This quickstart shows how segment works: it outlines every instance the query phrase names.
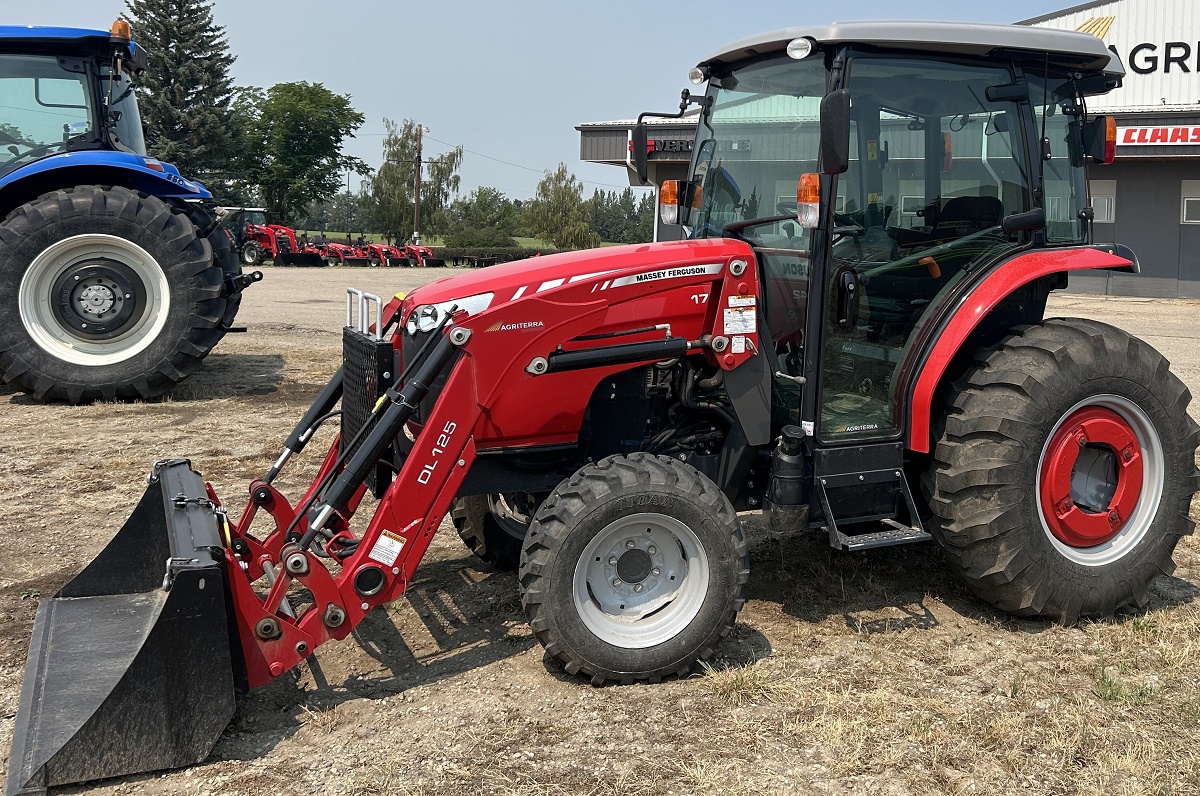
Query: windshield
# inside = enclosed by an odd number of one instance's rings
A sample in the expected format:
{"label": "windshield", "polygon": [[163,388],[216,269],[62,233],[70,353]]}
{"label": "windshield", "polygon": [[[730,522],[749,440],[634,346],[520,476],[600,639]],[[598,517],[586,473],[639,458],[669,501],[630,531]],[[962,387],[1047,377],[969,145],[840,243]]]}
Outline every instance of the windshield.
{"label": "windshield", "polygon": [[[111,88],[111,100],[109,115],[112,122],[111,135],[114,142],[121,149],[144,156],[146,152],[142,124],[133,83],[128,74],[121,70]],[[112,71],[111,67],[105,66],[102,71],[103,78],[101,84],[104,96],[108,98],[110,89],[109,80]]]}
{"label": "windshield", "polygon": [[69,139],[88,134],[95,125],[85,74],[65,70],[54,57],[22,55],[0,55],[0,174],[7,173],[33,160],[67,150]]}
{"label": "windshield", "polygon": [[725,75],[715,75],[711,81],[708,95],[711,106],[698,123],[692,181],[703,189],[701,206],[691,217],[692,238],[722,237],[726,225],[755,220],[776,219],[745,229],[741,234],[755,243],[807,249],[809,233],[795,222],[797,184],[802,173],[817,171],[820,102],[826,92],[826,74],[821,57],[798,61],[780,56],[743,66]]}

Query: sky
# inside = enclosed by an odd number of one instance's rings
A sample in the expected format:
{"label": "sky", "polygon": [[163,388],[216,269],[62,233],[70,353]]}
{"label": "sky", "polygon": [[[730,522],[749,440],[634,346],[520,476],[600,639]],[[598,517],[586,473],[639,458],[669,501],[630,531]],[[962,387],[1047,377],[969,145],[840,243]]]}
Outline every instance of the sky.
{"label": "sky", "polygon": [[[265,87],[287,81],[315,81],[348,96],[367,120],[345,150],[377,167],[382,158],[383,119],[413,119],[426,127],[425,154],[435,155],[459,144],[466,149],[460,173],[462,194],[481,186],[495,187],[514,199],[531,199],[544,172],[562,162],[584,182],[584,191],[622,189],[629,184],[625,168],[580,162],[578,123],[632,118],[644,110],[675,111],[689,71],[701,59],[737,39],[781,28],[856,19],[936,19],[1008,23],[1066,8],[1080,0],[1008,0],[1001,2],[858,0],[848,5],[810,0],[675,0],[599,0],[587,3],[510,0],[214,0],[214,15],[237,59],[231,70],[237,84]],[[125,8],[124,0],[56,0],[52,3],[4,3],[0,23],[106,28]]]}

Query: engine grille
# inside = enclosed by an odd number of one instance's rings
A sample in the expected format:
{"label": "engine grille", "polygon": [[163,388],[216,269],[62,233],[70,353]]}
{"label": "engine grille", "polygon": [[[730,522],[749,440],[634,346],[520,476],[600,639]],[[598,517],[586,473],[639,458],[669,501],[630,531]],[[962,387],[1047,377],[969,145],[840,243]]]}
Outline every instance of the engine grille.
{"label": "engine grille", "polygon": [[[447,366],[438,375],[433,382],[425,398],[420,402],[416,411],[413,416],[413,421],[422,425],[430,414],[448,379],[452,368]],[[413,334],[402,332],[402,352],[403,362],[410,363],[414,361],[418,353],[437,332],[418,332]]]}
{"label": "engine grille", "polygon": [[[352,455],[358,446],[347,451],[347,447],[367,422],[375,405],[390,385],[395,376],[395,358],[391,341],[381,340],[347,326],[343,330],[343,389],[340,445],[342,453]],[[381,497],[392,479],[392,468],[380,463],[366,481],[377,497]],[[390,462],[394,457],[390,447],[382,458]]]}

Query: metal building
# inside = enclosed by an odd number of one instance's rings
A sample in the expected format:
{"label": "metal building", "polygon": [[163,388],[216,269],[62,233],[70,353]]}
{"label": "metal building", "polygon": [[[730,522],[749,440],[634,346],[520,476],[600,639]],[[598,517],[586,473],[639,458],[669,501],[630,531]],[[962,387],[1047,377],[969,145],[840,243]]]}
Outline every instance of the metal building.
{"label": "metal building", "polygon": [[[1200,0],[1099,0],[1017,23],[1087,32],[1104,40],[1128,68],[1123,88],[1089,102],[1089,111],[1113,114],[1118,122],[1117,162],[1091,169],[1096,242],[1116,241],[1130,246],[1140,256],[1141,275],[1111,273],[1071,274],[1072,291],[1157,297],[1200,297]],[[650,181],[655,186],[668,179],[685,179],[695,134],[694,122],[686,118],[677,120],[650,119]],[[637,178],[628,167],[632,119],[580,124],[581,160],[620,166],[637,185]],[[659,228],[659,240],[680,235],[678,227]],[[662,107],[653,110],[668,110],[672,103],[666,97]]]}
{"label": "metal building", "polygon": [[1143,270],[1139,276],[1111,274],[1072,277],[1072,290],[1156,297],[1200,297],[1200,4],[1194,0],[1108,0],[1085,3],[1019,23],[1092,33],[1105,41],[1126,66],[1127,74],[1122,88],[1089,103],[1089,111],[1113,114],[1118,122],[1117,160],[1111,165],[1092,168],[1091,194],[1095,217],[1095,238],[1099,241],[1114,240],[1130,246],[1138,255]]}

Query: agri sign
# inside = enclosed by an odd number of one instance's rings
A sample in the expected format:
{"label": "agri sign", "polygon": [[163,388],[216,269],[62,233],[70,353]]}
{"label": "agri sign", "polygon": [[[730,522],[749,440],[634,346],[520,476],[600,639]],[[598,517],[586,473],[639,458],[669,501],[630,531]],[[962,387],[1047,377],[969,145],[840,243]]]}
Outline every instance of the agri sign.
{"label": "agri sign", "polygon": [[1153,127],[1124,127],[1119,129],[1117,141],[1119,145],[1131,146],[1144,145],[1200,144],[1200,126],[1155,126]]}

